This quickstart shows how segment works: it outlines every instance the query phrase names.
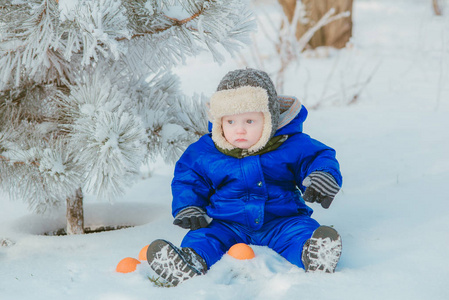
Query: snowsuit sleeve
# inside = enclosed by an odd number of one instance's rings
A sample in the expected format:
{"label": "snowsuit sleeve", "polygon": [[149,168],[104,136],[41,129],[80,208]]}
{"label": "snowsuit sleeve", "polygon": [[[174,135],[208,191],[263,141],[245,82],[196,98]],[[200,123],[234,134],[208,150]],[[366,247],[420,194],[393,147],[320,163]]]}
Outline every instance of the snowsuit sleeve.
{"label": "snowsuit sleeve", "polygon": [[202,173],[201,160],[196,151],[190,147],[185,152],[175,165],[174,177],[171,183],[173,200],[172,203],[172,213],[175,218],[178,212],[184,208],[191,206],[196,206],[205,209],[209,204],[209,198],[213,190],[209,181]]}
{"label": "snowsuit sleeve", "polygon": [[301,140],[302,148],[305,150],[298,161],[298,164],[295,173],[296,179],[302,192],[304,192],[305,188],[302,184],[303,180],[314,171],[321,171],[329,173],[333,176],[340,187],[342,186],[342,176],[341,176],[339,164],[336,158],[336,153],[334,149],[318,141],[311,138],[306,134],[301,134],[302,142]]}

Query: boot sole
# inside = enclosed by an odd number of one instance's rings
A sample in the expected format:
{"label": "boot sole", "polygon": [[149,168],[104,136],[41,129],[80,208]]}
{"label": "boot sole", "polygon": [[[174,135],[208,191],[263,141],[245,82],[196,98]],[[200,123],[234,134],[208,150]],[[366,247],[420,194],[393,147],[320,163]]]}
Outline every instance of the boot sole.
{"label": "boot sole", "polygon": [[150,244],[147,251],[147,260],[151,268],[162,278],[168,283],[175,286],[184,281],[198,275],[203,274],[193,266],[189,264],[179,249],[170,242],[163,240],[156,240]]}
{"label": "boot sole", "polygon": [[317,272],[334,273],[338,262],[341,256],[342,246],[341,237],[335,229],[327,226],[321,226],[315,230],[309,241],[308,252],[307,257],[303,260],[304,262],[306,272]]}

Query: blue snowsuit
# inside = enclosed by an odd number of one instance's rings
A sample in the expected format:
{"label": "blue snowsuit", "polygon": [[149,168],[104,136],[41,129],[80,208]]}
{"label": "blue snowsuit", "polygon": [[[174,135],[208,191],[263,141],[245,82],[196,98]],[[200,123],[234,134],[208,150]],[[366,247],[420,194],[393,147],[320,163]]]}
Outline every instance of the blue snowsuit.
{"label": "blue snowsuit", "polygon": [[275,135],[289,135],[288,139],[275,150],[259,155],[248,156],[240,159],[222,153],[215,146],[210,134],[203,135],[197,142],[190,145],[176,164],[174,178],[172,182],[172,192],[173,196],[172,209],[173,216],[186,207],[195,206],[203,208],[213,220],[208,227],[188,232],[181,243],[181,247],[190,247],[200,255],[210,267],[222,257],[233,244],[240,243],[268,246],[295,265],[304,268],[301,258],[303,245],[320,223],[311,218],[313,210],[307,206],[301,196],[301,192],[305,191],[302,181],[313,171],[322,171],[330,173],[341,187],[342,179],[334,150],[302,132],[303,123],[307,116],[307,110],[303,106],[296,117],[286,125],[276,131]]}

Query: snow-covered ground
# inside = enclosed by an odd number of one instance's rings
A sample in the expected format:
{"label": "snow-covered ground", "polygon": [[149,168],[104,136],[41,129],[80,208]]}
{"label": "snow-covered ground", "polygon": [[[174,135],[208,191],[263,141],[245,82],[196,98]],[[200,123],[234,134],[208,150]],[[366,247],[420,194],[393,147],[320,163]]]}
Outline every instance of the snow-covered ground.
{"label": "snow-covered ground", "polygon": [[[449,299],[447,284],[449,280],[449,197],[447,190],[449,179],[449,52],[449,5],[445,17],[434,17],[430,1],[416,1],[356,0],[354,8],[354,34],[351,48],[339,51],[331,51],[329,57],[304,57],[298,68],[289,70],[283,93],[299,96],[307,106],[326,99],[324,107],[310,111],[305,126],[305,132],[335,148],[342,168],[344,186],[329,210],[313,205],[315,218],[322,224],[334,225],[343,237],[343,254],[336,274],[309,274],[287,262],[268,248],[254,247],[256,258],[246,261],[238,261],[227,256],[212,267],[207,275],[190,280],[175,288],[157,288],[148,280],[149,268],[145,262],[139,265],[136,272],[125,274],[115,272],[116,265],[124,257],[138,257],[140,249],[156,238],[165,238],[179,245],[185,231],[172,225],[170,185],[173,167],[158,162],[142,170],[144,177],[128,190],[127,194],[113,205],[88,198],[85,205],[86,225],[136,224],[133,228],[79,236],[44,236],[40,234],[64,226],[64,210],[43,217],[29,213],[23,203],[10,201],[3,193],[0,197],[0,249],[0,299],[109,299],[386,299]],[[199,93],[212,94],[223,74],[239,66],[234,60],[220,66],[214,64],[208,55],[200,55],[177,70],[187,94]],[[346,105],[340,96],[352,94],[372,73],[372,80],[363,88],[356,104]],[[273,14],[280,9],[275,6],[260,7]]]}

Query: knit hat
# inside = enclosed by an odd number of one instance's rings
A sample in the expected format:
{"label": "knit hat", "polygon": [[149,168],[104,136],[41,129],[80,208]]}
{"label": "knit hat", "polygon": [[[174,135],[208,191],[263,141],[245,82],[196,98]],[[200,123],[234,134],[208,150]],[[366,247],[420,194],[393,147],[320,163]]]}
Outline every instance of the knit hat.
{"label": "knit hat", "polygon": [[227,150],[233,150],[235,147],[225,139],[222,128],[222,116],[253,112],[262,112],[264,116],[264,125],[262,135],[258,142],[247,150],[249,153],[261,150],[275,133],[278,127],[280,110],[277,94],[273,83],[266,72],[249,68],[232,71],[226,74],[218,85],[217,91],[211,96],[210,103],[210,109],[212,128],[212,138],[216,145],[221,148]]}

